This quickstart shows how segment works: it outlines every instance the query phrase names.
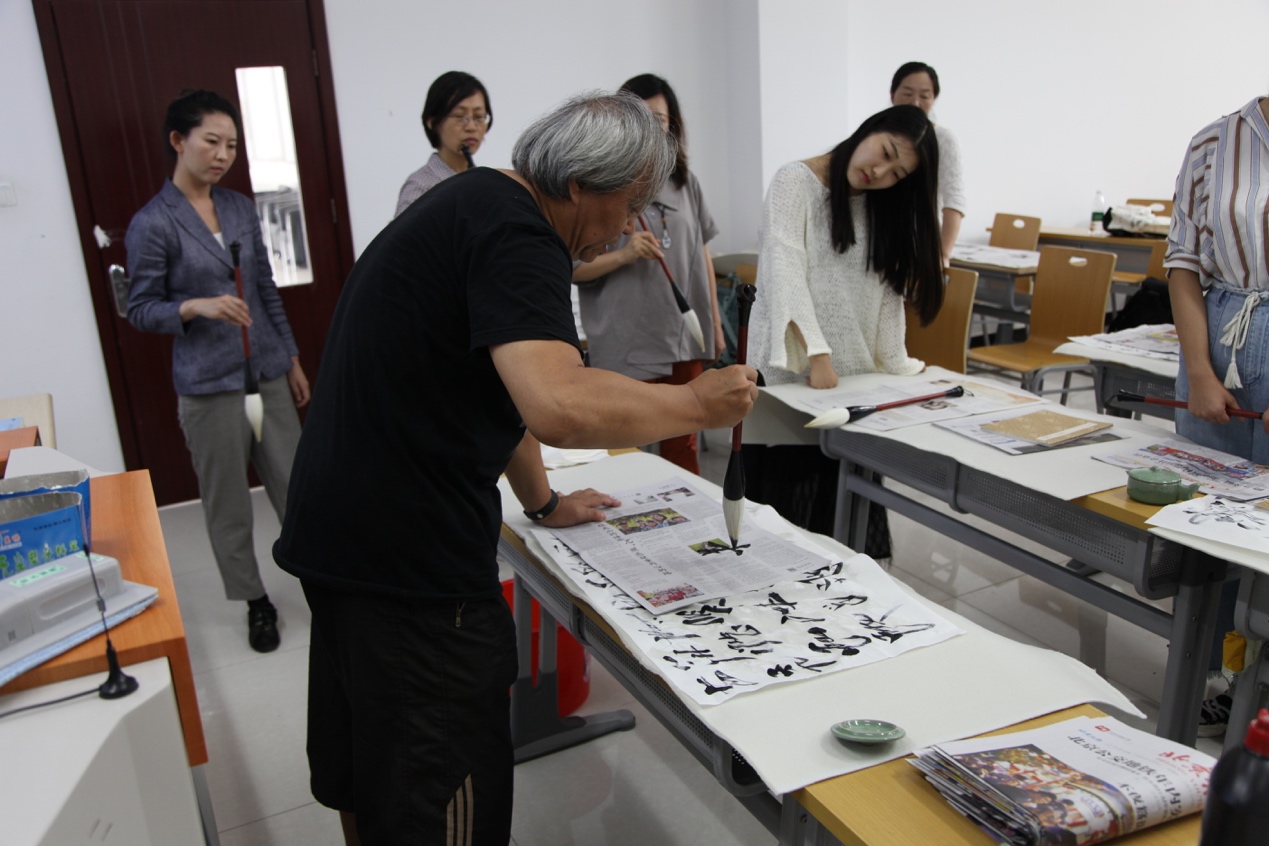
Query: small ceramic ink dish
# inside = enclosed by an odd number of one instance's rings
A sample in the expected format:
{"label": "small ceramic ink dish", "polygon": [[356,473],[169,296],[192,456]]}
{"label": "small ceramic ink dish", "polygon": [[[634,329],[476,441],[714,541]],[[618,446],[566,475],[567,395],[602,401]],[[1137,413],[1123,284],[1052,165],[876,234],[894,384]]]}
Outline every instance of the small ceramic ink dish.
{"label": "small ceramic ink dish", "polygon": [[1127,494],[1130,498],[1148,504],[1165,505],[1181,500],[1188,500],[1198,491],[1199,485],[1185,481],[1175,473],[1169,470],[1157,467],[1134,469],[1128,472]]}
{"label": "small ceramic ink dish", "polygon": [[906,733],[904,729],[892,723],[884,721],[867,719],[854,719],[838,722],[830,728],[835,737],[842,741],[866,745],[874,745],[890,742],[904,737]]}

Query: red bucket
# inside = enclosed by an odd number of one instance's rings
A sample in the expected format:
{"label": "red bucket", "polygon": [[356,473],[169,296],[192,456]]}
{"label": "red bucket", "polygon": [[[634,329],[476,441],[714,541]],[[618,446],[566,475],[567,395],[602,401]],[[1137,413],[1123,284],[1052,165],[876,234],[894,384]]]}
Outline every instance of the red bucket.
{"label": "red bucket", "polygon": [[[587,699],[590,691],[589,658],[584,648],[562,625],[557,622],[557,672],[559,715],[565,716],[578,709]],[[532,679],[537,682],[540,626],[540,611],[538,601],[532,600],[531,648],[532,652],[531,665]],[[513,579],[502,582],[503,596],[514,612],[514,588]]]}

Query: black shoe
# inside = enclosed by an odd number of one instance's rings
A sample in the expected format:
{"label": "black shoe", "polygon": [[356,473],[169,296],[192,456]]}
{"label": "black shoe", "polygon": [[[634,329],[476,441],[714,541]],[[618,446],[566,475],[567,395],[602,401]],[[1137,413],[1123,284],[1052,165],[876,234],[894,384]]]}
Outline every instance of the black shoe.
{"label": "black shoe", "polygon": [[262,601],[257,601],[248,606],[249,643],[254,651],[265,653],[276,650],[280,643],[280,637],[277,625],[278,614],[276,609],[267,598]]}

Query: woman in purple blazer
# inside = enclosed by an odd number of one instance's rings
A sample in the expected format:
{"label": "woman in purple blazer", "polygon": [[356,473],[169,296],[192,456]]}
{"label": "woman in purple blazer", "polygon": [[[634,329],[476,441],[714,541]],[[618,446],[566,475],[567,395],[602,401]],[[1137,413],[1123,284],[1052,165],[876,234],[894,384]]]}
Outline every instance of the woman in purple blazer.
{"label": "woman in purple blazer", "polygon": [[[132,219],[125,239],[131,278],[127,318],[138,330],[174,334],[173,371],[180,423],[196,470],[210,539],[228,599],[248,601],[248,641],[255,651],[270,652],[279,645],[276,608],[269,601],[259,574],[252,536],[253,515],[247,473],[248,460],[255,466],[280,521],[284,515],[291,465],[301,429],[296,409],[308,403],[310,391],[272,274],[254,202],[242,194],[215,186],[235,161],[241,121],[234,105],[211,91],[186,91],[169,105],[163,133],[175,162],[172,178]],[[257,442],[244,412],[245,371],[242,326],[249,331],[252,367],[264,404],[263,434]],[[239,244],[244,296],[237,296],[230,245]]]}

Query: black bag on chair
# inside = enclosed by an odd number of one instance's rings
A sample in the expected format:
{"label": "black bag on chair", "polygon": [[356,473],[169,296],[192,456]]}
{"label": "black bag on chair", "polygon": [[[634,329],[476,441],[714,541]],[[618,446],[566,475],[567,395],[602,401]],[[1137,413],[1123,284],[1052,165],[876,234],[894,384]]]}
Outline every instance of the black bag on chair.
{"label": "black bag on chair", "polygon": [[1127,299],[1124,306],[1110,322],[1107,331],[1114,332],[1143,325],[1170,324],[1174,322],[1167,282],[1153,277],[1148,277],[1141,282],[1141,288]]}

